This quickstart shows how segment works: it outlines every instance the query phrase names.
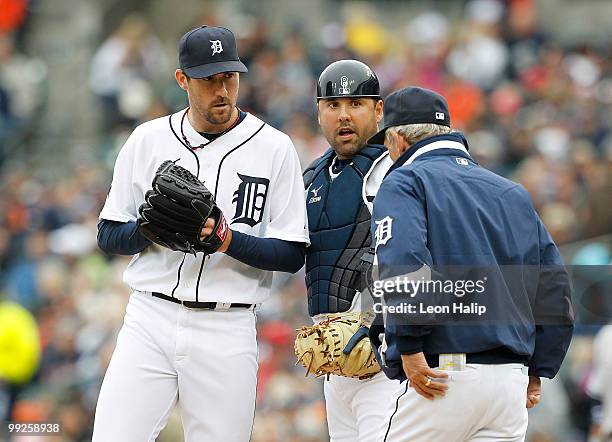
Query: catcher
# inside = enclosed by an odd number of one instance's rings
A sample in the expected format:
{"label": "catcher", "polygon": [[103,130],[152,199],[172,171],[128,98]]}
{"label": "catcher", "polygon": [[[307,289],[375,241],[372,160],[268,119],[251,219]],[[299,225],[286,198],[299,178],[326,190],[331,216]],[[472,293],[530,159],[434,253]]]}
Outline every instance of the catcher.
{"label": "catcher", "polygon": [[376,132],[383,115],[383,103],[380,97],[378,79],[368,66],[356,60],[340,60],[328,66],[320,75],[317,86],[317,103],[319,124],[331,148],[307,168],[304,174],[309,231],[311,243],[306,256],[306,280],[309,312],[316,325],[298,330],[295,348],[297,358],[309,373],[319,376],[325,375],[324,390],[330,439],[334,442],[368,442],[376,440],[385,424],[386,409],[380,406],[399,394],[400,383],[389,380],[380,370],[367,336],[371,304],[370,295],[365,292],[365,278],[372,263],[372,255],[367,253],[370,247],[370,226],[372,202],[384,175],[392,163],[383,145],[367,145],[367,140]]}

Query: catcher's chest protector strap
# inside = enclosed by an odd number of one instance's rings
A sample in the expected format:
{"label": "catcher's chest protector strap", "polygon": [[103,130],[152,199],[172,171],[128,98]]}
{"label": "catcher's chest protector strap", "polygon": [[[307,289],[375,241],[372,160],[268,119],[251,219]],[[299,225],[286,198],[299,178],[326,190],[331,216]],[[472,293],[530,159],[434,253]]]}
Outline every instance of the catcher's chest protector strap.
{"label": "catcher's chest protector strap", "polygon": [[361,290],[361,279],[359,269],[361,256],[370,247],[370,213],[363,200],[362,191],[363,179],[376,159],[386,150],[383,146],[366,146],[340,174],[331,182],[328,169],[334,154],[328,152],[315,164],[306,170],[304,178],[310,178],[306,198],[311,245],[308,249],[306,260],[306,282],[308,289],[308,298],[309,312],[311,316],[323,313],[335,313],[347,311],[350,307],[357,290]]}

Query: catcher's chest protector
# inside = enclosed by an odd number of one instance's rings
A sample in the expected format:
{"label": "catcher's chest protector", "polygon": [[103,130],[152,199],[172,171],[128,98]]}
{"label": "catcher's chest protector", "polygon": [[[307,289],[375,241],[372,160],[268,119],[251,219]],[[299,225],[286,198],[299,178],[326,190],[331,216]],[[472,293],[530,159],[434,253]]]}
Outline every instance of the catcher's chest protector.
{"label": "catcher's chest protector", "polygon": [[309,312],[311,316],[323,313],[340,313],[348,310],[357,291],[362,289],[359,269],[361,256],[368,250],[371,241],[370,230],[371,215],[363,199],[362,190],[364,177],[370,169],[375,161],[386,149],[382,146],[365,146],[332,182],[329,173],[329,168],[333,155],[331,150],[305,172],[307,191],[306,201],[311,244],[306,257],[306,280]]}

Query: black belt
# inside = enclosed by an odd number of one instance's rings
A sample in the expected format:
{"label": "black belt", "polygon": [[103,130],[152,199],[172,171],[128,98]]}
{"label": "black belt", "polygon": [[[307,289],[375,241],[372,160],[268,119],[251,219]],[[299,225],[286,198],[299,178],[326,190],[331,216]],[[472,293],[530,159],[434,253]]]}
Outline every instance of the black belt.
{"label": "black belt", "polygon": [[255,306],[254,304],[236,303],[208,302],[201,302],[180,300],[176,298],[160,293],[156,292],[151,292],[152,296],[158,298],[182,305],[187,308],[194,309],[221,310],[228,310],[234,308],[239,308],[248,309]]}
{"label": "black belt", "polygon": [[[508,348],[504,346],[480,352],[466,354],[466,363],[477,364],[483,364],[487,365],[492,364],[500,364],[517,363],[527,365],[529,358],[527,355],[519,355]],[[425,356],[430,367],[437,367],[439,355],[437,354],[426,354]]]}

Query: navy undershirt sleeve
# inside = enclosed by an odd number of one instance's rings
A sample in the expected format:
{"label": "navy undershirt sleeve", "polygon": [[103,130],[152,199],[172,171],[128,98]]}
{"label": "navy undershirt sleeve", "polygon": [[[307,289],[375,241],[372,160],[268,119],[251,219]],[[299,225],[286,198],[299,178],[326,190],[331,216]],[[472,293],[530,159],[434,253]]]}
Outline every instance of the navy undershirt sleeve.
{"label": "navy undershirt sleeve", "polygon": [[98,224],[98,231],[97,240],[99,248],[108,254],[129,255],[133,255],[139,253],[152,243],[142,235],[137,229],[137,225],[135,221],[124,222],[120,222],[103,219]]}
{"label": "navy undershirt sleeve", "polygon": [[243,232],[232,231],[232,239],[226,253],[229,256],[253,267],[264,270],[294,273],[298,271],[304,265],[306,250],[306,244],[298,242],[293,242],[270,238],[261,238],[242,233]]}
{"label": "navy undershirt sleeve", "polygon": [[[237,231],[232,231],[232,240],[226,254],[246,264],[263,270],[295,273],[304,265],[306,247],[304,243],[284,241],[279,239],[254,237]],[[98,244],[101,249],[108,254],[129,255],[137,254],[146,248],[151,242],[138,232],[136,222],[132,221],[126,223],[102,219],[98,225]]]}

